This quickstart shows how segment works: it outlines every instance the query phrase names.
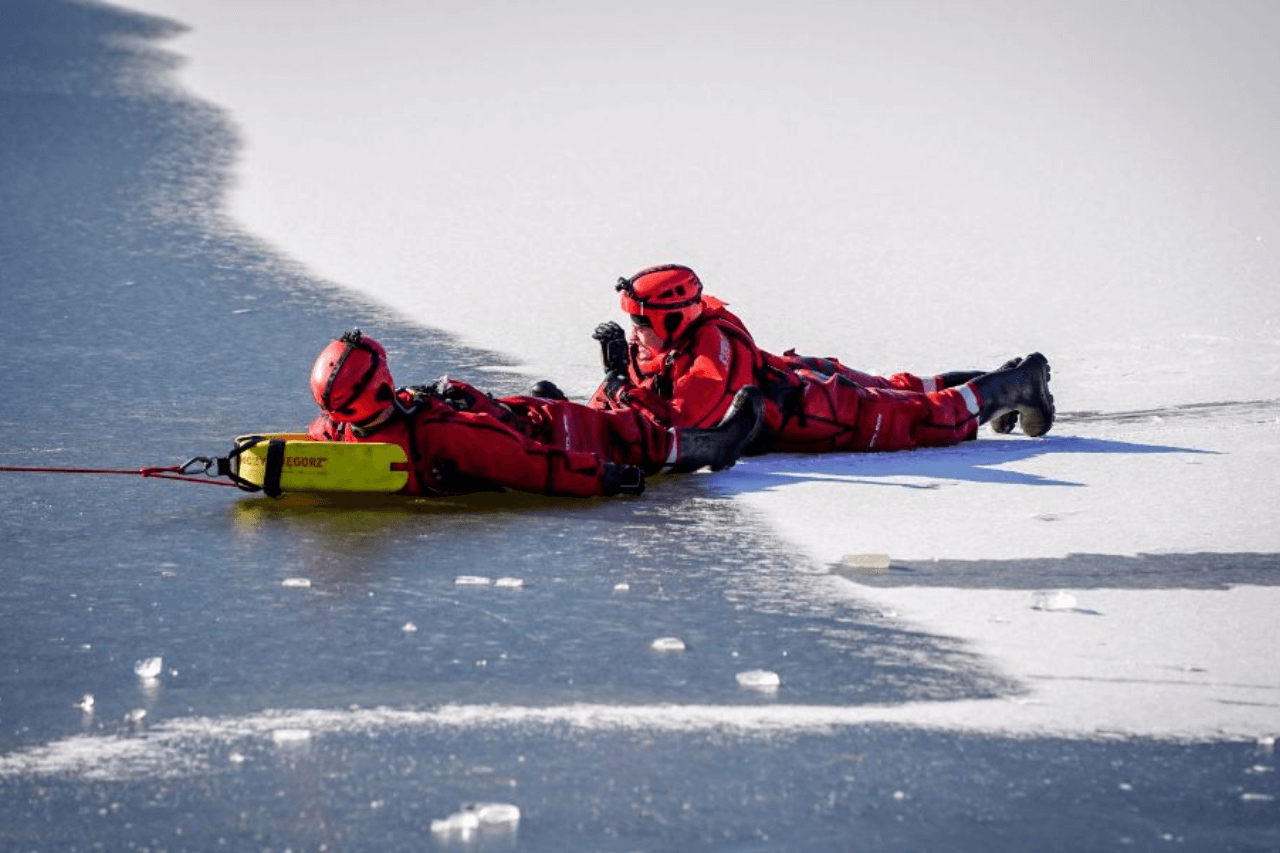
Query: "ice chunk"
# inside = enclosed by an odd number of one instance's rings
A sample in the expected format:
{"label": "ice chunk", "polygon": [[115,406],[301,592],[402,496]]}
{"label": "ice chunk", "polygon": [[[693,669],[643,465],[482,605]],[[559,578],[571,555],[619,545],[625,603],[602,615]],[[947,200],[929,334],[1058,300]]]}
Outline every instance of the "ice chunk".
{"label": "ice chunk", "polygon": [[499,803],[483,803],[468,807],[475,809],[480,826],[484,828],[507,828],[516,826],[519,822],[521,815],[520,809],[513,804]]}
{"label": "ice chunk", "polygon": [[405,633],[413,633],[418,631],[418,626],[414,622],[410,621],[405,623],[402,627],[402,631]]}
{"label": "ice chunk", "polygon": [[780,676],[775,672],[767,670],[751,670],[737,673],[735,677],[740,687],[768,692],[777,690],[781,684]]}
{"label": "ice chunk", "polygon": [[468,835],[478,829],[499,831],[513,829],[518,825],[521,814],[517,806],[505,803],[472,803],[464,806],[457,812],[444,819],[439,819],[431,821],[431,832],[439,834],[457,833]]}
{"label": "ice chunk", "polygon": [[291,744],[309,741],[312,735],[310,729],[298,728],[283,728],[273,730],[271,734],[272,740],[277,744]]}
{"label": "ice chunk", "polygon": [[619,582],[614,585],[613,590],[616,592],[626,592],[630,591],[630,584],[627,582]]}
{"label": "ice chunk", "polygon": [[475,812],[467,811],[462,811],[454,813],[447,818],[431,820],[431,832],[436,834],[457,833],[467,834],[479,828],[479,818]]}
{"label": "ice chunk", "polygon": [[91,713],[95,704],[95,699],[94,695],[90,693],[87,693],[82,696],[80,701],[74,706],[87,713]]}
{"label": "ice chunk", "polygon": [[312,585],[310,578],[292,577],[283,579],[281,586],[288,588],[310,588]]}
{"label": "ice chunk", "polygon": [[846,568],[866,572],[876,572],[887,571],[891,565],[891,560],[888,554],[878,553],[867,553],[865,554],[853,554],[845,555],[842,559],[842,565]]}
{"label": "ice chunk", "polygon": [[475,576],[463,575],[455,578],[455,585],[464,586],[487,586],[491,584],[490,578],[481,576]]}
{"label": "ice chunk", "polygon": [[162,657],[151,657],[135,661],[134,668],[135,674],[141,678],[148,679],[156,678],[162,670],[163,666],[163,661]]}
{"label": "ice chunk", "polygon": [[504,588],[521,588],[525,585],[523,579],[514,577],[503,577],[497,579],[494,583],[495,587]]}
{"label": "ice chunk", "polygon": [[1032,594],[1032,609],[1046,611],[1074,610],[1078,605],[1077,599],[1069,593],[1062,590],[1054,590],[1050,591],[1037,591]]}
{"label": "ice chunk", "polygon": [[651,648],[656,651],[665,652],[682,652],[686,650],[686,645],[682,640],[676,637],[660,637],[652,641]]}
{"label": "ice chunk", "polygon": [[137,708],[128,712],[125,716],[125,721],[132,725],[138,725],[146,717],[147,713],[146,709],[142,708]]}

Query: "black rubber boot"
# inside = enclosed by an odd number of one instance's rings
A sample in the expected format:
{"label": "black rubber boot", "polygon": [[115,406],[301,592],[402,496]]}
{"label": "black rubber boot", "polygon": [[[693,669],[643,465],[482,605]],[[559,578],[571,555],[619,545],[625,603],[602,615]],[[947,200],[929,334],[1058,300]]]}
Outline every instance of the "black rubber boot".
{"label": "black rubber boot", "polygon": [[951,371],[941,374],[942,384],[942,389],[957,387],[984,375],[985,371],[973,370],[975,371]]}
{"label": "black rubber boot", "polygon": [[[995,417],[991,420],[989,425],[994,432],[1002,434],[1007,434],[1012,433],[1017,423],[1018,413],[1016,410]],[[1022,363],[1022,357],[1015,357],[1002,365],[1000,369],[1006,369],[1016,367]]]}
{"label": "black rubber boot", "polygon": [[[984,375],[984,371],[952,371],[941,374],[942,388],[950,388],[957,387]],[[1016,426],[1018,415],[1016,410],[994,417],[990,423],[991,429],[995,432],[1004,434],[1011,433]],[[1014,367],[1021,363],[1022,357],[1009,360],[1003,364],[1000,369]]]}
{"label": "black rubber boot", "polygon": [[707,429],[686,428],[676,430],[677,457],[667,470],[674,472],[689,472],[705,466],[717,471],[730,467],[737,461],[746,445],[757,435],[763,421],[764,409],[764,395],[756,386],[745,386],[738,391],[725,415],[716,427]]}
{"label": "black rubber boot", "polygon": [[1032,437],[1042,436],[1052,428],[1055,412],[1053,398],[1049,390],[1050,368],[1047,359],[1041,353],[1033,353],[1011,367],[1006,367],[975,379],[972,383],[981,399],[981,409],[978,416],[980,425],[1012,413],[1021,418],[1023,432]]}
{"label": "black rubber boot", "polygon": [[635,496],[642,494],[645,488],[645,478],[641,468],[634,466],[605,462],[603,467],[602,486],[602,496],[612,496],[620,494]]}

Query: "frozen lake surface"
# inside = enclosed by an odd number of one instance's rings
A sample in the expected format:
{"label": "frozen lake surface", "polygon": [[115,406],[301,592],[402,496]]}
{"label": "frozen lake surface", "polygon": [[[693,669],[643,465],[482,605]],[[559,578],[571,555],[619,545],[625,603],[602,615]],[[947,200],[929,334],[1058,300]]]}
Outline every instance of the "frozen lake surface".
{"label": "frozen lake surface", "polygon": [[[734,198],[700,208],[691,199],[722,184],[715,169],[677,201],[680,241],[653,224],[668,202],[588,156],[606,203],[632,212],[607,226],[580,184],[540,207],[524,175],[570,175],[551,154],[559,137],[527,133],[529,158],[467,190],[476,207],[416,204],[362,168],[405,168],[392,153],[355,157],[314,115],[358,109],[320,68],[344,15],[335,3],[308,4],[309,30],[284,5],[139,3],[160,18],[89,4],[0,0],[0,198],[4,317],[15,345],[0,414],[9,438],[0,465],[137,468],[228,451],[234,434],[297,428],[311,416],[305,374],[323,342],[350,325],[378,331],[404,383],[448,374],[506,393],[547,372],[581,395],[596,378],[590,326],[613,313],[609,277],[659,259],[705,260],[768,345],[809,345],[853,360],[853,305],[821,313],[768,301],[780,269],[844,293],[828,265],[866,271],[864,286],[884,296],[898,280],[922,293],[915,331],[857,325],[872,368],[970,366],[1042,345],[1053,359],[1062,419],[1047,440],[995,439],[915,455],[754,458],[723,474],[656,479],[641,500],[569,501],[510,495],[340,505],[135,477],[6,473],[0,516],[0,848],[18,850],[1079,850],[1268,850],[1280,846],[1275,763],[1278,537],[1273,523],[1280,415],[1275,299],[1276,175],[1257,167],[1252,192],[1223,177],[1258,164],[1275,128],[1242,107],[1230,166],[1207,166],[1170,190],[1179,202],[1221,179],[1203,244],[1180,243],[1191,223],[1174,215],[1144,231],[1164,169],[1115,174],[1140,214],[1075,234],[1069,252],[1032,226],[1004,245],[977,225],[906,246],[891,241],[924,211],[957,205],[970,183],[913,184],[921,209],[880,194],[881,225],[859,200],[856,224],[876,238],[819,261],[810,244],[839,245],[830,211],[783,217],[767,242],[756,218],[705,228]],[[941,315],[971,316],[1042,259],[1043,305],[999,309],[1032,321],[1021,332],[948,337]],[[405,84],[368,55],[407,56],[392,36],[408,6],[391,4],[350,29],[348,67]],[[495,150],[465,156],[466,127],[425,173],[454,168],[462,185]],[[235,63],[281,113],[278,134],[225,68]],[[439,110],[489,104],[475,119],[491,143],[501,130],[495,106],[462,90]],[[289,75],[259,73],[265,55],[309,69],[292,98],[275,90]],[[1036,185],[989,200],[1005,225],[1021,218]],[[471,802],[505,805],[492,825],[444,824]],[[177,87],[175,44],[196,55],[187,73],[204,101]],[[535,323],[521,321],[518,281],[541,286]],[[695,175],[706,151],[647,163]],[[1225,66],[1269,69],[1247,39]],[[1098,235],[1141,237],[1143,265]],[[1080,266],[1097,274],[1091,313],[1081,303]],[[1116,200],[1042,178],[1075,202]],[[476,86],[541,68],[512,61]],[[961,300],[940,280],[956,266],[967,271]],[[483,13],[454,17],[454,35],[487,25]],[[1214,149],[1210,130],[1167,156]],[[1143,309],[1165,281],[1167,318]],[[294,167],[308,168],[313,194],[303,199]],[[454,214],[427,231],[422,209]],[[549,232],[589,244],[573,256]],[[551,85],[548,115],[569,114]],[[329,92],[307,110],[298,90]],[[811,176],[790,186],[823,197]],[[451,30],[418,29],[435,46]],[[380,127],[352,111],[351,127]]]}

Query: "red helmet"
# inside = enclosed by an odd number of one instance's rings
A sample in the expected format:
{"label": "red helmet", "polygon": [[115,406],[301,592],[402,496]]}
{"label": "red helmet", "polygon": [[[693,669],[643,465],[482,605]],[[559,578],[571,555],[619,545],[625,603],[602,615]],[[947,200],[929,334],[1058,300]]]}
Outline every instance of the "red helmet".
{"label": "red helmet", "polygon": [[310,383],[314,399],[333,421],[361,425],[374,421],[391,410],[395,386],[387,365],[386,352],[376,340],[365,336],[357,329],[343,335],[323,349],[312,367]]}
{"label": "red helmet", "polygon": [[641,327],[652,327],[657,336],[667,345],[678,339],[702,311],[702,284],[692,269],[679,265],[662,265],[644,269],[630,278],[619,278],[616,288],[620,294],[621,309],[632,317],[633,323]]}

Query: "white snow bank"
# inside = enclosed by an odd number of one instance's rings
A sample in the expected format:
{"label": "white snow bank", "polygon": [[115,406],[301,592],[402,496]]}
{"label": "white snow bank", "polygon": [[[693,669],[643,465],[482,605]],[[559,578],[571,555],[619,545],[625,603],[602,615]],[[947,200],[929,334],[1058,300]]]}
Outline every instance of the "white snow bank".
{"label": "white snow bank", "polygon": [[996,559],[1062,557],[1074,553],[1104,553],[1129,556],[1143,553],[1280,552],[1280,526],[1274,523],[1280,455],[1280,401],[1252,406],[1172,409],[1161,414],[1143,414],[1130,421],[1119,418],[1066,421],[1041,440],[997,436],[984,429],[977,441],[956,447],[889,454],[822,456],[768,456],[744,460],[725,477],[708,480],[713,487],[736,493],[820,562],[833,564],[849,554],[886,553],[897,559]]}

